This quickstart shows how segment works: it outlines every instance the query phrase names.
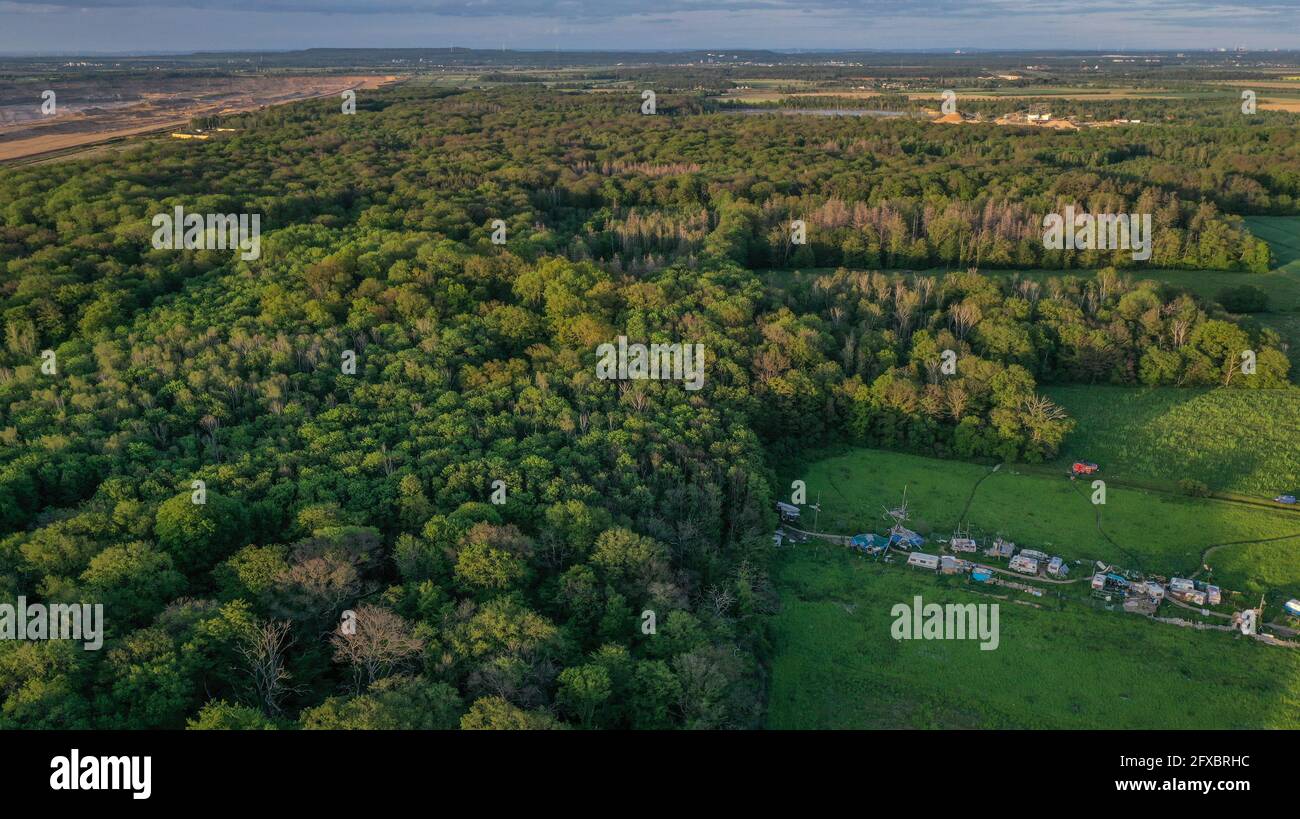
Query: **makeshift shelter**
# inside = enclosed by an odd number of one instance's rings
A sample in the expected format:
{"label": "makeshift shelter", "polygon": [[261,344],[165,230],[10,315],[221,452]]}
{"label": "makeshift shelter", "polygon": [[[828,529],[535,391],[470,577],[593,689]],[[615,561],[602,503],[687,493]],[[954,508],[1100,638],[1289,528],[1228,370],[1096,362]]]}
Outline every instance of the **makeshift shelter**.
{"label": "makeshift shelter", "polygon": [[855,548],[865,551],[874,553],[883,549],[887,542],[887,538],[871,533],[854,535],[850,540],[850,545]]}

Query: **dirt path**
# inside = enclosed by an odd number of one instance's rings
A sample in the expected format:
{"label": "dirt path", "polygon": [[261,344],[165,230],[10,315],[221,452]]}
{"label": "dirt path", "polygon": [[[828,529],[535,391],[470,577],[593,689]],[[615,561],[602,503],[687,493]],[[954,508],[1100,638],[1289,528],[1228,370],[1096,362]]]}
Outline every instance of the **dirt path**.
{"label": "dirt path", "polygon": [[1222,613],[1184,603],[1167,595],[1165,601],[1184,609],[1195,612],[1204,616],[1212,616],[1232,620],[1232,615]]}
{"label": "dirt path", "polygon": [[1204,549],[1200,558],[1200,565],[1192,577],[1192,579],[1202,573],[1211,555],[1220,549],[1231,546],[1245,545],[1274,542],[1296,538],[1300,538],[1300,532],[1262,539],[1228,542],[1209,546]]}
{"label": "dirt path", "polygon": [[1140,571],[1145,572],[1137,555],[1127,550],[1111,537],[1102,527],[1102,508],[1105,504],[1092,504],[1091,499],[1081,490],[1077,481],[1071,480],[1071,487],[1093,506],[1096,529],[1103,538],[1126,557]]}
{"label": "dirt path", "polygon": [[[1219,491],[1212,491],[1207,495],[1201,496],[1198,500],[1210,500],[1247,507],[1300,515],[1300,504],[1294,505],[1279,504],[1269,499],[1259,498]],[[1170,485],[1150,481],[1097,475],[1109,485],[1157,493],[1184,499],[1190,497]],[[1056,465],[1026,464],[1016,464],[1016,470],[1023,473],[1050,476],[1062,474],[1063,467]]]}
{"label": "dirt path", "polygon": [[971,506],[976,493],[982,482],[999,470],[1005,464],[999,463],[987,471],[977,479],[973,485],[958,521],[958,528],[963,524]]}

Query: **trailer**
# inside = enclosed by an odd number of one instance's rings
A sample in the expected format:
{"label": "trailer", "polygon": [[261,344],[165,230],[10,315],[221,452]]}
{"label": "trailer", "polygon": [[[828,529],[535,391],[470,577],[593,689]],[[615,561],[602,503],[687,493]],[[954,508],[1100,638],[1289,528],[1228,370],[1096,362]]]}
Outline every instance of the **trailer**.
{"label": "trailer", "polygon": [[1185,603],[1197,606],[1204,606],[1206,603],[1206,593],[1196,590],[1191,590],[1182,592],[1174,593],[1173,596]]}
{"label": "trailer", "polygon": [[965,573],[971,570],[972,564],[968,561],[948,555],[943,555],[940,559],[940,570],[942,574],[948,575]]}
{"label": "trailer", "polygon": [[779,514],[782,522],[787,522],[794,523],[799,521],[800,515],[800,510],[797,506],[779,501],[775,501],[775,507]]}
{"label": "trailer", "polygon": [[926,569],[934,570],[938,568],[939,564],[939,556],[915,552],[910,554],[906,564],[909,566],[915,566]]}
{"label": "trailer", "polygon": [[949,545],[950,549],[954,552],[967,552],[974,553],[977,549],[977,544],[975,540],[967,537],[956,537],[950,540]]}
{"label": "trailer", "polygon": [[1029,575],[1038,575],[1038,560],[1022,555],[1018,555],[1012,558],[1008,566],[1009,569]]}
{"label": "trailer", "polygon": [[990,548],[985,551],[985,556],[1010,558],[1015,551],[1016,545],[1014,542],[1005,540],[1001,537],[997,537]]}

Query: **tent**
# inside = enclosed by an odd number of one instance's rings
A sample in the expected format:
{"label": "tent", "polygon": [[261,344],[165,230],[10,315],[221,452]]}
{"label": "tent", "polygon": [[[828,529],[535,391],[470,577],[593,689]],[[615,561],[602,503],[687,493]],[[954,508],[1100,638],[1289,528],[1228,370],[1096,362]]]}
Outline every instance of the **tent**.
{"label": "tent", "polygon": [[850,544],[855,548],[869,551],[873,551],[885,548],[886,538],[870,533],[854,535],[850,540]]}

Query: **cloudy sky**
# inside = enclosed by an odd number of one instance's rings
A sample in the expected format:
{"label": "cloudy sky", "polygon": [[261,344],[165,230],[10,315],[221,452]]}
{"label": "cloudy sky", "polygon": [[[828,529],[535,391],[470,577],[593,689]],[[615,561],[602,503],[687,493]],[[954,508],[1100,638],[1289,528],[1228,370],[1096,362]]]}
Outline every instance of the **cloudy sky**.
{"label": "cloudy sky", "polygon": [[1300,48],[1300,0],[851,0],[223,0],[0,0],[0,53],[157,52],[209,49],[280,49],[314,47],[459,47],[555,49],[818,48],[908,49],[913,48],[1063,48],[1096,49]]}

